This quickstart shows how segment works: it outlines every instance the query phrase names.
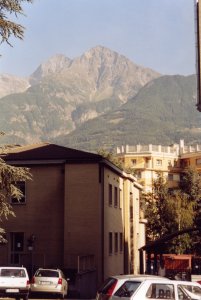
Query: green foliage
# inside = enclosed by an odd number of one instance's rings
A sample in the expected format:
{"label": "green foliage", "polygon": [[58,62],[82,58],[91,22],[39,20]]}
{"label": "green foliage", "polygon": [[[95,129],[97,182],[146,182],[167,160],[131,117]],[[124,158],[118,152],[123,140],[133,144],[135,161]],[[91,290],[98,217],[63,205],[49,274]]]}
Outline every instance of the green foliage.
{"label": "green foliage", "polygon": [[104,149],[99,149],[97,153],[111,162],[116,166],[121,169],[123,170],[123,165],[121,161],[115,156],[113,152],[110,152]]}
{"label": "green foliage", "polygon": [[[17,182],[22,181],[30,180],[31,179],[31,175],[28,168],[21,167],[17,167],[10,165],[8,165],[1,157],[0,160],[0,222],[3,223],[4,219],[6,219],[10,216],[15,216],[15,214],[11,205],[10,202],[11,197],[15,197],[16,199],[20,200],[22,196],[23,196],[21,191],[17,187]],[[3,241],[3,237],[4,229],[0,227],[0,241]],[[6,154],[5,150],[4,148],[2,156]]]}
{"label": "green foliage", "polygon": [[[171,233],[194,227],[196,224],[196,217],[198,213],[197,206],[197,199],[200,199],[200,191],[198,179],[198,174],[191,169],[185,171],[185,173],[182,178],[179,189],[171,190],[168,189],[167,184],[161,174],[158,174],[158,178],[154,181],[153,188],[153,193],[148,193],[144,195],[144,200],[146,204],[146,208],[145,215],[148,220],[147,229],[147,236],[148,240],[154,240]],[[188,234],[184,234],[173,239],[173,241],[166,246],[166,251],[176,253],[191,253],[197,251],[193,246],[195,238],[198,242],[198,238]]]}
{"label": "green foliage", "polygon": [[[0,29],[1,43],[4,42],[8,43],[10,45],[9,39],[13,36],[16,38],[23,39],[24,29],[23,25],[18,24],[15,22],[13,22],[13,15],[17,18],[19,14],[23,14],[23,9],[21,4],[24,2],[32,2],[32,0],[1,0],[0,7]],[[12,18],[8,18],[11,17],[12,15]]]}
{"label": "green foliage", "polygon": [[147,236],[148,240],[155,240],[170,232],[173,220],[172,208],[169,201],[169,197],[167,185],[164,179],[160,173],[158,173],[158,178],[154,181],[153,186],[153,193],[148,193],[143,195],[143,199],[145,203],[145,216],[148,220],[147,229]]}

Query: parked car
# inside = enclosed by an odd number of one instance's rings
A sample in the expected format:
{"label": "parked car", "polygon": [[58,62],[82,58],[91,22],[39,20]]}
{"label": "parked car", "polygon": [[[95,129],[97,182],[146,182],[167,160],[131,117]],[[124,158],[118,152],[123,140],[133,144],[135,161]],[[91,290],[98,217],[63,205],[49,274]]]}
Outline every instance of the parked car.
{"label": "parked car", "polygon": [[136,279],[143,280],[149,278],[157,279],[161,279],[164,280],[165,278],[160,276],[148,275],[140,274],[138,275],[122,275],[112,276],[106,279],[105,281],[99,289],[98,289],[96,297],[96,300],[108,300],[122,285],[122,284],[128,280],[138,280]]}
{"label": "parked car", "polygon": [[16,298],[16,300],[18,300],[21,298],[25,300],[28,300],[30,284],[28,274],[26,268],[20,267],[0,267],[0,297],[12,298]]}
{"label": "parked car", "polygon": [[42,293],[56,295],[63,299],[67,295],[68,289],[68,283],[63,273],[60,269],[47,269],[39,268],[35,273],[31,281],[30,289],[32,294],[38,293]]}
{"label": "parked car", "polygon": [[134,279],[129,279],[125,281],[113,295],[110,300],[118,300],[122,299],[131,300],[145,300],[150,299],[154,300],[159,299],[184,300],[201,300],[200,289],[199,284],[186,281],[179,281],[167,279],[162,279],[164,280],[152,278],[138,278]]}

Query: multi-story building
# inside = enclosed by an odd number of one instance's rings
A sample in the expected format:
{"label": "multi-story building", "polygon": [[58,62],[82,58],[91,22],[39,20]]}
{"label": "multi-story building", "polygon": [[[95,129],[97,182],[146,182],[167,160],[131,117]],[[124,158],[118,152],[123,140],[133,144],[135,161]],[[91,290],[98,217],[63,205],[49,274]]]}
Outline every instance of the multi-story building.
{"label": "multi-story building", "polygon": [[150,144],[148,145],[140,145],[130,146],[128,145],[117,148],[117,155],[120,159],[126,168],[131,168],[134,172],[140,184],[144,186],[144,191],[147,192],[152,191],[153,182],[157,177],[157,173],[159,172],[163,174],[164,178],[166,178],[169,186],[171,188],[177,187],[180,180],[180,175],[184,168],[191,166],[195,168],[201,172],[201,146],[198,145],[194,146],[185,146],[182,139],[179,144],[174,144],[169,146],[155,145]]}
{"label": "multi-story building", "polygon": [[40,144],[10,149],[5,159],[11,165],[29,167],[33,179],[26,182],[19,182],[19,186],[23,192],[24,196],[21,200],[11,199],[11,203],[16,214],[16,218],[11,217],[4,221],[8,243],[0,246],[0,265],[25,265],[31,272],[38,267],[59,267],[66,270],[74,270],[78,273],[95,270],[95,289],[107,277],[114,274],[129,273],[138,273],[140,269],[139,263],[139,248],[145,244],[145,221],[140,211],[140,194],[142,188],[135,177],[119,169],[113,164],[99,155],[50,144]]}

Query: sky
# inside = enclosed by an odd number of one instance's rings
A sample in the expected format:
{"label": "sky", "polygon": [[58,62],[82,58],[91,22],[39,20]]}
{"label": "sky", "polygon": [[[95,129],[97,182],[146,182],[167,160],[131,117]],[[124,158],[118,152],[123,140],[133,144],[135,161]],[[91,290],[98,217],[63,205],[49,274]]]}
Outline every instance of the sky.
{"label": "sky", "polygon": [[26,28],[23,41],[15,39],[10,40],[13,46],[11,47],[5,43],[0,45],[0,73],[6,73],[24,77],[32,74],[40,64],[46,61],[51,57],[57,54],[63,54],[72,59],[81,55],[90,49],[99,45],[109,48],[125,56],[136,64],[147,67],[159,72],[164,75],[173,74],[189,75],[195,73],[195,66],[196,62],[195,57],[195,29],[194,0],[34,0],[33,4],[23,4],[25,16],[20,16],[16,21]]}

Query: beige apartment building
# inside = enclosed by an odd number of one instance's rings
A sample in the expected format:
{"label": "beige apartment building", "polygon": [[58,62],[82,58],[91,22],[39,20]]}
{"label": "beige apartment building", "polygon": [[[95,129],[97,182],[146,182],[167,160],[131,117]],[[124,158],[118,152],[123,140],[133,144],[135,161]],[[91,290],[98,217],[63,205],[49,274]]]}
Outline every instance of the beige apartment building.
{"label": "beige apartment building", "polygon": [[169,186],[171,188],[177,187],[180,180],[180,175],[186,167],[192,167],[196,169],[201,172],[201,145],[187,146],[184,144],[184,140],[181,140],[179,144],[174,144],[169,146],[155,145],[150,144],[148,145],[140,145],[130,146],[128,145],[117,148],[117,155],[123,163],[125,167],[133,169],[137,178],[139,183],[144,187],[144,191],[148,192],[152,191],[153,182],[157,177],[157,173],[159,172],[163,174],[164,178],[166,178]]}
{"label": "beige apartment building", "polygon": [[6,230],[6,237],[9,242],[0,246],[0,265],[25,265],[31,273],[38,267],[55,267],[81,274],[92,273],[94,278],[89,280],[94,287],[92,294],[105,278],[111,275],[127,273],[136,273],[140,272],[139,248],[145,244],[145,221],[140,210],[140,195],[142,188],[135,177],[121,170],[100,155],[76,150],[52,144],[41,144],[12,148],[5,158],[7,163],[17,166],[26,166],[30,169],[33,179],[26,182],[18,182],[24,196],[19,202],[14,199],[10,200],[16,214],[15,218],[11,217],[3,223]]}

